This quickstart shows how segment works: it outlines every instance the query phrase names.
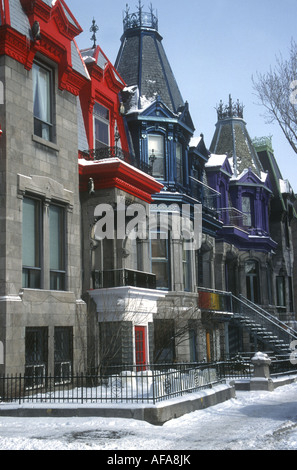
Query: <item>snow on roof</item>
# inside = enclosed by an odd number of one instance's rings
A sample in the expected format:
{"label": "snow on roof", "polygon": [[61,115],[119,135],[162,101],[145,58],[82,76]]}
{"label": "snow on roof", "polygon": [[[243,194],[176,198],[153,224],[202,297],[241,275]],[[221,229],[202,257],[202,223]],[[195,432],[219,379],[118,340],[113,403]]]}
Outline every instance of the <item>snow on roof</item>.
{"label": "snow on roof", "polygon": [[201,134],[200,136],[193,136],[190,140],[190,147],[197,147],[200,142],[202,138]]}
{"label": "snow on roof", "polygon": [[211,154],[208,161],[205,165],[207,167],[213,167],[222,166],[225,161],[227,157],[227,155],[225,154],[219,155],[215,154]]}
{"label": "snow on roof", "polygon": [[280,192],[283,194],[288,194],[293,193],[293,190],[288,180],[279,179]]}

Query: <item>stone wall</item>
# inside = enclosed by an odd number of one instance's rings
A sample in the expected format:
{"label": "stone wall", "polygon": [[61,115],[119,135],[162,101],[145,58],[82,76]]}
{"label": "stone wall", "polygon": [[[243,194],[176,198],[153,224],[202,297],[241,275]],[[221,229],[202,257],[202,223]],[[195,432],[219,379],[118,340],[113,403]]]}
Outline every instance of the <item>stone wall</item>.
{"label": "stone wall", "polygon": [[[84,362],[84,352],[86,336],[84,303],[80,300],[81,292],[80,219],[79,191],[77,161],[77,138],[76,97],[68,92],[59,90],[57,86],[57,69],[53,64],[49,64],[54,72],[54,88],[53,99],[54,117],[53,121],[55,130],[53,142],[48,142],[34,135],[33,112],[33,90],[32,71],[26,71],[21,64],[6,56],[1,56],[0,61],[0,78],[4,80],[5,102],[0,111],[0,116],[3,133],[0,142],[1,153],[0,166],[0,218],[1,222],[0,261],[0,334],[5,346],[5,373],[23,373],[25,361],[25,328],[43,326],[48,328],[48,371],[53,373],[53,330],[55,326],[66,326],[73,327],[74,346],[74,363],[78,368],[78,362]],[[41,290],[23,289],[22,282],[22,203],[24,195],[30,195],[39,198],[43,207],[43,273]],[[48,221],[47,207],[50,202],[60,203],[65,208],[66,220],[66,291],[49,291],[48,256],[48,234],[44,230]]]}

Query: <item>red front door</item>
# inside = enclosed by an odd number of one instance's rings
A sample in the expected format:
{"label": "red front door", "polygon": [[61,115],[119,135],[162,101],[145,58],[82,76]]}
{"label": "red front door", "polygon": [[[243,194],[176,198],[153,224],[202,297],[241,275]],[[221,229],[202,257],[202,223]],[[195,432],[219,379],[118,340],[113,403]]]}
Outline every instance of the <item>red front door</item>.
{"label": "red front door", "polygon": [[144,326],[135,326],[135,346],[136,362],[137,370],[145,370],[146,358],[146,327]]}

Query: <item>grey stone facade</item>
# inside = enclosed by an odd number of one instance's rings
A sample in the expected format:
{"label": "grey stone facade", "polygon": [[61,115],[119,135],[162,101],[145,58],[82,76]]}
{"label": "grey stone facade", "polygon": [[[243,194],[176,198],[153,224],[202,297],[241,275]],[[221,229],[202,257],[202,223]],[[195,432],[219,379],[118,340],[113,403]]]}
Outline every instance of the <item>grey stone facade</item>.
{"label": "grey stone facade", "polygon": [[[4,104],[0,108],[0,119],[4,131],[1,139],[0,184],[1,255],[0,260],[0,338],[4,345],[5,365],[0,366],[3,373],[24,373],[26,361],[25,341],[27,328],[46,328],[48,341],[47,373],[54,373],[54,328],[59,327],[71,327],[73,336],[73,364],[76,370],[84,369],[86,346],[85,306],[81,299],[80,207],[78,190],[77,153],[77,106],[76,97],[70,93],[58,89],[58,71],[56,66],[52,64],[54,72],[54,123],[55,135],[52,143],[33,135],[33,92],[32,71],[25,70],[24,66],[8,56],[0,56],[0,78],[3,82],[5,91]],[[41,289],[28,289],[22,287],[22,206],[23,198],[28,195],[38,199],[42,206],[42,274]],[[49,279],[48,220],[48,206],[53,201],[61,205],[65,211],[66,223],[66,286],[65,291],[50,291]]]}

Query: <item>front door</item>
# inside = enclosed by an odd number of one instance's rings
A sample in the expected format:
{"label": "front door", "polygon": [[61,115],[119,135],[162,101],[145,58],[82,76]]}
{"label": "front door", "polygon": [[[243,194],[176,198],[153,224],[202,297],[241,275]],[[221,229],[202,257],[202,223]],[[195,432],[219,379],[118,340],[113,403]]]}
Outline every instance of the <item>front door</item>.
{"label": "front door", "polygon": [[144,326],[135,326],[135,350],[136,362],[137,370],[145,370],[146,358],[146,327]]}

